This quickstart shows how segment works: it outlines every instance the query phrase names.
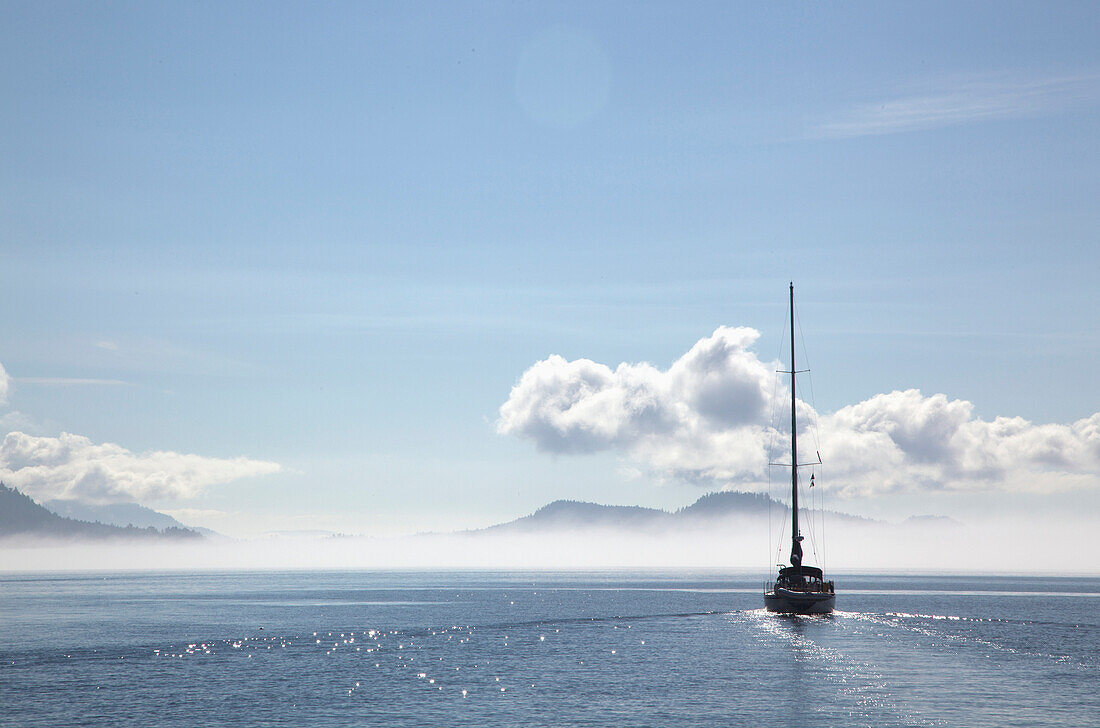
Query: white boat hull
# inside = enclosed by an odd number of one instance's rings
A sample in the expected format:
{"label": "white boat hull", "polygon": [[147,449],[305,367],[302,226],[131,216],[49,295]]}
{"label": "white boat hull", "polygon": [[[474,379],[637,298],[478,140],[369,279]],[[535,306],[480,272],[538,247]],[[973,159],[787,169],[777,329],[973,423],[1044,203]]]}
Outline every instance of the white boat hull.
{"label": "white boat hull", "polygon": [[827,614],[833,612],[835,604],[835,595],[827,592],[808,592],[796,591],[783,588],[777,588],[772,591],[766,592],[764,596],[765,606],[768,612],[802,614]]}

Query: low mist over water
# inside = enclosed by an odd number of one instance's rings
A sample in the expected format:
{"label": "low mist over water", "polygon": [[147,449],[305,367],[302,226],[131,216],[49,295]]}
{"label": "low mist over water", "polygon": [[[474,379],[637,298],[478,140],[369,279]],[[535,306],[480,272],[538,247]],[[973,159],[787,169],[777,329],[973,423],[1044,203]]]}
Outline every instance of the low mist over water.
{"label": "low mist over water", "polygon": [[[251,540],[209,539],[178,541],[140,541],[78,542],[8,539],[0,544],[0,556],[5,569],[18,571],[108,569],[142,570],[232,568],[460,568],[575,569],[613,567],[727,567],[758,570],[763,576],[786,557],[786,551],[776,552],[779,534],[756,520],[733,520],[693,533],[641,532],[626,530],[561,528],[537,533],[475,532],[385,538],[280,534]],[[1094,573],[1100,569],[1100,559],[1087,544],[1085,522],[1048,525],[1006,520],[978,528],[959,525],[877,524],[828,530],[823,545],[806,552],[831,571],[885,570],[950,571],[971,570],[983,573]]]}

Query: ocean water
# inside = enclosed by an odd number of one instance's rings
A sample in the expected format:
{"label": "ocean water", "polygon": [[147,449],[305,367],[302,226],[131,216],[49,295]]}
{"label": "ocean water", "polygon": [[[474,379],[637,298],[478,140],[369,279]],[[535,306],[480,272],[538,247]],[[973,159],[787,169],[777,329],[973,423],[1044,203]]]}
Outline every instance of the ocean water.
{"label": "ocean water", "polygon": [[1100,726],[1100,578],[836,575],[839,612],[827,618],[770,615],[761,609],[762,574],[680,571],[575,573],[392,572],[0,574],[0,726],[761,726]]}

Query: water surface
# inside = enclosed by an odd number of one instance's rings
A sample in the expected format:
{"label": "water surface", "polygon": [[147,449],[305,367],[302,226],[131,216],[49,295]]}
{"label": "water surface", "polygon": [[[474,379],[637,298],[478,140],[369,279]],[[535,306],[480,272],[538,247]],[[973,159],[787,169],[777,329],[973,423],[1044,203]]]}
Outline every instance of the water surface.
{"label": "water surface", "polygon": [[841,726],[1074,726],[1095,724],[1100,712],[1100,577],[838,576],[838,612],[830,617],[783,617],[762,611],[761,574],[678,571],[672,572],[325,572],[26,574],[0,575],[0,725],[419,726],[666,726],[798,724]]}

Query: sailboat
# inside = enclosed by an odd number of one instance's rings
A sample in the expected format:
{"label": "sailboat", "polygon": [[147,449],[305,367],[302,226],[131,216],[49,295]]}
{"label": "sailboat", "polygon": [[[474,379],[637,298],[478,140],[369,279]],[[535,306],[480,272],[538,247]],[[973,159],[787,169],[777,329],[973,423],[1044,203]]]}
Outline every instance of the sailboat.
{"label": "sailboat", "polygon": [[791,377],[791,487],[792,491],[791,522],[792,543],[789,566],[780,566],[777,578],[765,587],[764,600],[766,609],[771,612],[802,614],[828,614],[834,610],[835,602],[834,584],[831,580],[827,581],[821,568],[804,564],[802,544],[803,539],[799,527],[798,472],[797,430],[795,381],[797,372],[795,365],[794,296],[793,281],[790,285],[790,301],[791,369],[789,373]]}

